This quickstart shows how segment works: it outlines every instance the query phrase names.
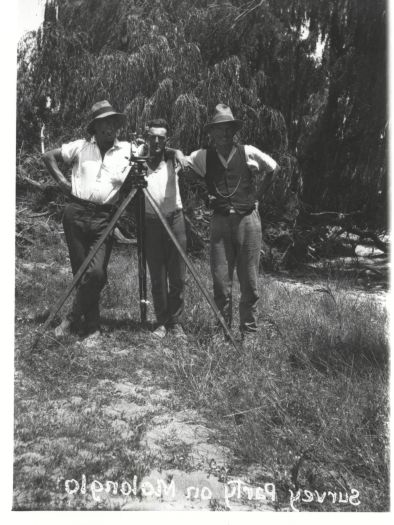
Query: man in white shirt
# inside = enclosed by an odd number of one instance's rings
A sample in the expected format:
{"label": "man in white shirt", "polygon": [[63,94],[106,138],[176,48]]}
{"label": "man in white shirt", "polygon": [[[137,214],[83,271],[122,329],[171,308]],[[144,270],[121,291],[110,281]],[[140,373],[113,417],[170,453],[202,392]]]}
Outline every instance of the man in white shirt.
{"label": "man in white shirt", "polygon": [[[87,128],[91,140],[83,139],[64,144],[59,148],[47,152],[43,157],[48,170],[71,200],[64,210],[63,223],[73,274],[76,273],[89,252],[109,223],[119,197],[119,190],[128,173],[128,158],[130,154],[130,143],[120,142],[116,139],[118,130],[125,122],[125,115],[115,111],[108,101],[100,101],[93,105]],[[87,344],[96,341],[100,333],[99,299],[101,291],[107,280],[107,267],[112,247],[112,236],[110,235],[97,253],[78,284],[75,298],[70,312],[56,329],[55,333],[58,337],[80,328],[84,329]],[[58,160],[72,166],[71,185],[59,168]]]}
{"label": "man in white shirt", "polygon": [[242,125],[242,121],[235,119],[229,107],[223,104],[218,104],[211,122],[204,127],[213,141],[213,147],[192,152],[189,156],[182,159],[177,151],[177,157],[183,165],[188,165],[199,175],[205,179],[213,209],[210,244],[211,267],[215,302],[230,327],[232,320],[232,286],[235,267],[240,284],[241,296],[239,308],[240,318],[240,329],[243,339],[253,339],[257,330],[258,274],[262,231],[257,205],[259,196],[269,185],[273,175],[279,168],[277,163],[269,156],[253,146],[236,144],[233,138]]}
{"label": "man in white shirt", "polygon": [[[162,338],[168,333],[177,337],[186,338],[180,323],[184,308],[185,263],[147,199],[146,201],[146,257],[151,280],[152,295],[157,321],[157,326],[153,333],[156,338]],[[175,166],[174,155],[166,151],[168,124],[164,119],[156,119],[148,122],[146,139],[149,146],[150,157],[148,161],[147,182],[147,189],[158,205],[182,248],[186,251],[186,234],[184,218],[178,182],[178,170]]]}

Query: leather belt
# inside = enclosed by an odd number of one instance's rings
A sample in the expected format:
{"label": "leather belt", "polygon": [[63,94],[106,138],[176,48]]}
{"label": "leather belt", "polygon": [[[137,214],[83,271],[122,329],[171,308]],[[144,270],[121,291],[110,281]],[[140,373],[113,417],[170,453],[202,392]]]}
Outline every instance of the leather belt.
{"label": "leather belt", "polygon": [[97,203],[79,198],[73,195],[69,195],[72,202],[79,204],[88,210],[95,211],[106,211],[111,212],[115,210],[116,206],[115,206],[111,204],[103,204]]}
{"label": "leather belt", "polygon": [[214,214],[225,216],[227,216],[235,214],[242,216],[246,216],[250,214],[256,209],[254,205],[253,207],[245,212],[237,212],[236,210],[232,209],[220,210],[216,209],[214,210]]}

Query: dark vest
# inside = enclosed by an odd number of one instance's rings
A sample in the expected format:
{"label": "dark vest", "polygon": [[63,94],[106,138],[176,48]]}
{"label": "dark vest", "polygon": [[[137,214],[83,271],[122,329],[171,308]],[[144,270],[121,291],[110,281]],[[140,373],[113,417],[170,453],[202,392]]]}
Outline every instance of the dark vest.
{"label": "dark vest", "polygon": [[209,194],[215,197],[213,204],[214,210],[224,214],[229,213],[230,208],[234,208],[237,213],[242,214],[248,213],[255,207],[256,197],[256,190],[255,179],[248,167],[246,161],[244,145],[237,145],[237,150],[234,154],[229,164],[227,169],[223,166],[215,149],[207,148],[206,167],[206,183]]}

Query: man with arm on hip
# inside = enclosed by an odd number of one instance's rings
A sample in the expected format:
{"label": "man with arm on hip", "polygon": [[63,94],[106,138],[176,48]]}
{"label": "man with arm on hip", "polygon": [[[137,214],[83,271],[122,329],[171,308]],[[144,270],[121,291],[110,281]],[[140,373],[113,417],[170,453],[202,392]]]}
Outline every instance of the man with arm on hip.
{"label": "man with arm on hip", "polygon": [[[84,260],[107,226],[115,209],[119,196],[119,190],[128,173],[128,158],[130,154],[130,143],[117,141],[117,131],[124,125],[126,118],[124,114],[116,112],[108,101],[100,101],[93,105],[87,127],[91,140],[82,139],[65,144],[60,148],[49,151],[43,155],[48,170],[71,200],[64,210],[63,223],[73,275],[75,275]],[[88,345],[97,341],[100,331],[99,299],[101,291],[107,280],[107,268],[112,248],[113,240],[111,234],[99,250],[79,282],[71,310],[55,331],[55,335],[59,337],[79,328],[84,328],[85,341]],[[66,180],[58,165],[60,160],[72,166],[71,184]]]}
{"label": "man with arm on hip", "polygon": [[270,184],[273,176],[280,168],[274,159],[253,146],[236,144],[233,137],[242,126],[242,121],[234,119],[231,109],[226,104],[217,104],[212,120],[204,127],[214,143],[212,148],[196,150],[184,159],[179,158],[183,165],[187,164],[199,175],[204,177],[214,212],[211,219],[210,250],[211,269],[213,280],[214,300],[230,327],[232,320],[232,289],[234,268],[236,270],[240,285],[241,296],[239,306],[241,337],[246,341],[254,340],[257,329],[257,304],[259,299],[257,286],[262,233],[260,217],[258,211],[258,197]]}

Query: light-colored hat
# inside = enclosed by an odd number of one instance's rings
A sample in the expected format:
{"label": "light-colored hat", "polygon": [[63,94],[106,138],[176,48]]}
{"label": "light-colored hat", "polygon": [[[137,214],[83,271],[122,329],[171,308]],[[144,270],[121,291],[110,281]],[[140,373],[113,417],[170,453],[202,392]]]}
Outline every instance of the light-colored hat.
{"label": "light-colored hat", "polygon": [[221,103],[216,106],[214,115],[212,119],[209,123],[204,126],[204,130],[207,131],[214,126],[222,124],[229,123],[233,124],[236,129],[240,129],[242,127],[243,123],[240,119],[235,119],[229,106]]}
{"label": "light-colored hat", "polygon": [[126,116],[122,113],[117,113],[107,100],[97,102],[92,106],[88,124],[87,126],[87,130],[90,134],[94,134],[93,124],[95,120],[105,118],[111,116],[116,116],[118,120],[118,128],[122,127],[126,120]]}

